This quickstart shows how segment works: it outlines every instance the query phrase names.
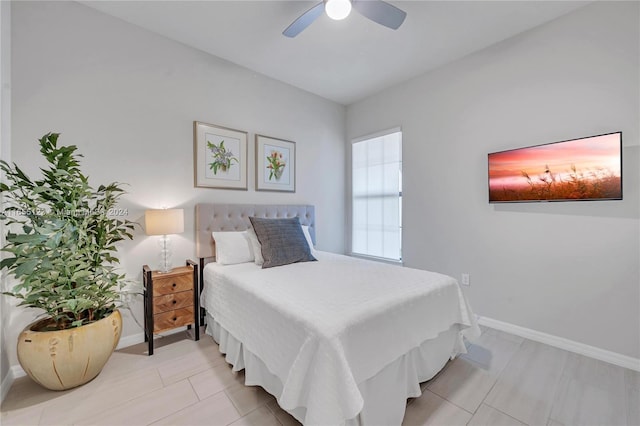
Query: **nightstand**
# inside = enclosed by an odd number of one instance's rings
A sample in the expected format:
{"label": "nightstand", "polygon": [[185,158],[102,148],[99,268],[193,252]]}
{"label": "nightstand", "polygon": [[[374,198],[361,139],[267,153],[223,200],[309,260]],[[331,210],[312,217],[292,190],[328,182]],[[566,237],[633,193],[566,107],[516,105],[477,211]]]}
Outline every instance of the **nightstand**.
{"label": "nightstand", "polygon": [[178,327],[185,326],[189,329],[194,325],[194,333],[195,341],[199,340],[199,295],[197,290],[198,274],[198,265],[189,259],[184,267],[177,267],[166,273],[151,270],[147,265],[143,265],[144,299],[144,316],[145,340],[148,344],[148,356],[153,355],[153,334],[167,331]]}

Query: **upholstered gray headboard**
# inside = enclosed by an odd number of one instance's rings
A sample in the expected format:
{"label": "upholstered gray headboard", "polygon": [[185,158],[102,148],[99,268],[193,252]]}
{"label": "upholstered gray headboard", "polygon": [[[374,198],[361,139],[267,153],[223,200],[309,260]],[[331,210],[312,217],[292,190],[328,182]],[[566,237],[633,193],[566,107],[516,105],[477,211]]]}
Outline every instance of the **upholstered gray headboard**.
{"label": "upholstered gray headboard", "polygon": [[215,247],[211,232],[216,231],[242,231],[248,229],[251,225],[249,217],[272,218],[282,218],[299,217],[301,225],[309,226],[310,235],[315,244],[315,210],[313,205],[264,205],[242,204],[196,204],[196,249],[197,255],[200,259],[213,258],[215,254]]}

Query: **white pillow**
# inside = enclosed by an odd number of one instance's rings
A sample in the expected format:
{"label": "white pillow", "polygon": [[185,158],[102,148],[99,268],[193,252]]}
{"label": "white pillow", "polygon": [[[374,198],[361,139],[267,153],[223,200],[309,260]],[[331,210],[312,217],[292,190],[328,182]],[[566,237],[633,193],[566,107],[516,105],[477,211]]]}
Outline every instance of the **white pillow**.
{"label": "white pillow", "polygon": [[254,261],[254,253],[247,231],[241,232],[211,232],[215,241],[216,255],[216,262],[223,265],[229,265],[250,262]]}
{"label": "white pillow", "polygon": [[305,225],[301,225],[304,234],[310,249],[312,256],[315,252],[315,248],[313,244],[312,238],[311,238],[309,230],[309,226]]}
{"label": "white pillow", "polygon": [[259,266],[263,266],[264,260],[261,250],[261,245],[253,228],[254,227],[250,227],[246,232],[255,260],[255,264]]}

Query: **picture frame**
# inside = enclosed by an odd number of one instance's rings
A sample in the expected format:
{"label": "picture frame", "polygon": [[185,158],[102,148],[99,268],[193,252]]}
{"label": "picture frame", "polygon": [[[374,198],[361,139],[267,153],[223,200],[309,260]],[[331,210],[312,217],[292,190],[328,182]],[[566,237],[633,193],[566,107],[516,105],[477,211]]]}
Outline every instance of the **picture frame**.
{"label": "picture frame", "polygon": [[256,150],[256,191],[295,192],[296,168],[296,146],[295,142],[267,136],[256,134],[255,138]]}
{"label": "picture frame", "polygon": [[248,138],[247,132],[216,125],[194,121],[194,187],[229,189],[247,190]]}

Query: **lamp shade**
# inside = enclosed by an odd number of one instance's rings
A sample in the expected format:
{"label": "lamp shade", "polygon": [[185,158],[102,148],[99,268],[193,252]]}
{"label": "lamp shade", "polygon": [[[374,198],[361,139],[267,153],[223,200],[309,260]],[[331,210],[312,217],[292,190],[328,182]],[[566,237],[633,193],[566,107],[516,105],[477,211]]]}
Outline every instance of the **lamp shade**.
{"label": "lamp shade", "polygon": [[184,209],[155,209],[153,210],[147,210],[145,214],[146,235],[159,235],[178,234],[184,232]]}

